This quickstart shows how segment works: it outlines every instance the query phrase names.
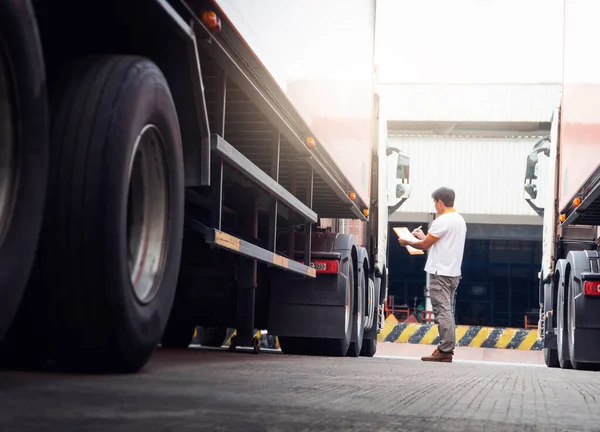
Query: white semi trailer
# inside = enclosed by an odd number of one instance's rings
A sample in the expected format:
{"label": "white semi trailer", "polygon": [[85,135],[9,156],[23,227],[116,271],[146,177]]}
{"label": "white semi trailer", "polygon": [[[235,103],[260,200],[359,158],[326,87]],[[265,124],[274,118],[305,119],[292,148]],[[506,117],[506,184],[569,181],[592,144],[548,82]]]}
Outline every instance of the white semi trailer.
{"label": "white semi trailer", "polygon": [[[258,346],[253,328],[265,329],[279,337],[283,352],[374,356],[386,292],[387,207],[395,208],[408,197],[408,157],[387,147],[380,130],[373,66],[375,0],[285,2],[270,0],[109,0],[97,3],[66,0],[0,0],[0,362],[34,368],[50,361],[65,368],[104,371],[138,371],[158,346],[187,348],[198,325],[203,345],[221,345],[228,327],[238,329],[233,346]],[[366,223],[366,246],[358,246],[353,236],[321,229],[320,218],[357,219]],[[386,167],[391,157],[395,168],[388,179]],[[388,203],[388,182],[393,193]]]}
{"label": "white semi trailer", "polygon": [[594,54],[595,45],[600,33],[594,19],[600,12],[600,3],[593,0],[564,0],[564,29],[562,95],[559,107],[554,111],[551,134],[537,143],[528,157],[525,181],[525,197],[543,218],[543,255],[540,273],[540,331],[543,341],[546,366],[577,369],[597,368],[600,363],[600,257],[598,249],[600,218],[600,112],[598,108],[600,91],[600,65]]}

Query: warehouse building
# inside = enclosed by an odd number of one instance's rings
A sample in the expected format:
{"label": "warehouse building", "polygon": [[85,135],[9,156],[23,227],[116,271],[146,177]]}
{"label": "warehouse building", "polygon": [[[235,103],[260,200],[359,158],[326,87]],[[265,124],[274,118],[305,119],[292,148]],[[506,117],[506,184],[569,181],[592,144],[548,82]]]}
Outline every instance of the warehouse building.
{"label": "warehouse building", "polygon": [[[494,84],[490,85],[396,84],[380,86],[382,113],[387,119],[389,145],[399,148],[410,156],[410,197],[399,210],[390,216],[390,226],[407,226],[410,230],[422,224],[424,232],[436,216],[430,193],[441,185],[453,188],[457,195],[455,207],[465,218],[468,228],[467,241],[463,263],[463,277],[457,294],[456,323],[519,327],[525,326],[525,314],[537,308],[538,288],[537,273],[540,269],[542,242],[542,219],[523,198],[523,183],[527,156],[540,138],[549,134],[553,109],[559,104],[560,86],[549,84]],[[398,245],[394,235],[390,235],[389,259],[390,281],[389,291],[396,303],[414,311],[423,307],[425,282],[424,256],[411,256]]]}

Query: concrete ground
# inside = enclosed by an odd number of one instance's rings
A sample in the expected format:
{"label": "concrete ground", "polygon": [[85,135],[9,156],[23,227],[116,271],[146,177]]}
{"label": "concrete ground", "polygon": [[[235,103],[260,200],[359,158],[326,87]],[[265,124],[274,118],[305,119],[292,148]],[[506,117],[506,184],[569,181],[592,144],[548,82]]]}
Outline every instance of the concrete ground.
{"label": "concrete ground", "polygon": [[[482,348],[456,347],[454,361],[459,362],[475,362],[482,361],[488,363],[544,365],[543,352],[539,351],[508,349]],[[393,343],[379,343],[376,356],[381,357],[415,358],[419,359],[423,356],[430,355],[436,346],[425,344]]]}
{"label": "concrete ground", "polygon": [[432,364],[406,358],[394,358],[389,346],[379,346],[381,358],[327,358],[288,356],[280,353],[250,354],[246,352],[232,353],[222,350],[158,351],[143,372],[134,375],[114,376],[78,375],[0,371],[0,432],[24,431],[145,431],[375,431],[563,431],[600,430],[600,373],[551,369],[532,364],[502,364],[458,358],[454,364]]}

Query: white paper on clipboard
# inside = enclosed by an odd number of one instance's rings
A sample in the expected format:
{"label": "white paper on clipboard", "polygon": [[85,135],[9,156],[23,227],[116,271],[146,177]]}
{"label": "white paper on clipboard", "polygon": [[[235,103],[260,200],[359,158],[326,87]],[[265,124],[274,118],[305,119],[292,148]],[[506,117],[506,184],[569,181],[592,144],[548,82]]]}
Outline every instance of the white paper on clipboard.
{"label": "white paper on clipboard", "polygon": [[[414,237],[407,227],[394,227],[393,230],[399,238],[408,240],[413,241],[418,241],[418,238]],[[421,250],[419,250],[411,246],[406,246],[407,251],[412,255],[421,255],[425,253]]]}

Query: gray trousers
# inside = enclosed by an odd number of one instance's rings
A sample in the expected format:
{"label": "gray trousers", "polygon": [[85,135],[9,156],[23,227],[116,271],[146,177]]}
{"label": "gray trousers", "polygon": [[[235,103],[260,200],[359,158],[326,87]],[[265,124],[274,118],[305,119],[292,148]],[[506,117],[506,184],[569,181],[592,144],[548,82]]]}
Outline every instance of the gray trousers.
{"label": "gray trousers", "polygon": [[438,349],[443,352],[453,352],[456,344],[455,322],[453,310],[455,293],[460,281],[460,276],[455,277],[430,274],[430,278],[429,287],[434,316],[434,322],[438,324],[440,339]]}

